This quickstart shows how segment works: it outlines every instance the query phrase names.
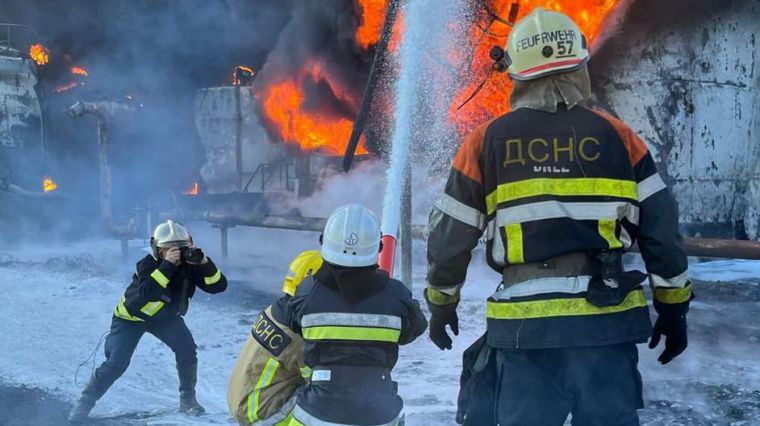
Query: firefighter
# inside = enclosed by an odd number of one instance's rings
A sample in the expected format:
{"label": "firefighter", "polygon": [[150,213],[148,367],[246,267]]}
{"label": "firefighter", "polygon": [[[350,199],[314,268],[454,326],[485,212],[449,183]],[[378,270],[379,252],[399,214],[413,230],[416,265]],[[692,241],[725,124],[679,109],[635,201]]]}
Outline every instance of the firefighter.
{"label": "firefighter", "polygon": [[[664,335],[664,350],[658,360],[665,365],[687,347],[686,317],[692,292],[680,235],[676,203],[659,175],[645,143],[623,122],[607,113],[581,106],[590,96],[590,82],[586,64],[589,56],[585,39],[575,22],[563,14],[537,8],[514,26],[501,61],[514,83],[510,99],[512,111],[480,126],[464,140],[454,159],[444,193],[431,212],[426,297],[431,312],[430,337],[440,349],[451,349],[452,341],[445,326],[458,335],[457,306],[472,252],[482,234],[486,233],[488,265],[502,275],[502,282],[488,299],[486,339],[477,343],[482,356],[467,353],[464,379],[475,378],[460,389],[460,400],[468,403],[458,421],[468,424],[531,425],[562,425],[571,412],[573,425],[637,425],[642,396],[636,343],[644,343],[651,334],[650,348],[654,348]],[[648,272],[658,316],[653,333],[642,283],[647,275],[623,269],[621,255],[637,241]],[[488,401],[484,401],[480,378],[495,377]],[[467,419],[472,413],[483,416],[481,421]],[[490,374],[481,374],[491,364]]]}
{"label": "firefighter", "polygon": [[417,302],[403,283],[391,278],[377,267],[381,236],[379,225],[373,213],[359,204],[349,204],[339,208],[329,217],[321,239],[324,264],[314,276],[306,278],[293,297],[283,308],[287,326],[303,337],[305,342],[304,361],[312,370],[309,384],[299,391],[288,425],[395,425],[399,423],[403,402],[398,395],[396,382],[391,379],[391,371],[397,361],[399,345],[409,344],[425,331],[427,322]]}
{"label": "firefighter", "polygon": [[303,279],[316,273],[323,264],[321,253],[317,250],[303,252],[291,262],[283,287],[283,297],[260,313],[252,327],[246,343],[236,363],[229,383],[227,399],[230,412],[240,425],[265,424],[270,425],[287,424],[287,418],[295,403],[295,391],[304,385],[310,376],[310,369],[305,366],[303,359],[303,339],[284,324],[282,316],[283,306],[292,297]]}
{"label": "firefighter", "polygon": [[69,421],[77,423],[85,421],[96,402],[126,370],[136,347],[144,333],[150,333],[167,345],[174,352],[179,380],[179,411],[191,415],[202,415],[205,411],[196,399],[197,363],[196,344],[182,317],[187,313],[189,302],[197,287],[208,293],[221,293],[227,288],[227,279],[207,256],[198,248],[193,246],[192,237],[184,226],[169,219],[155,228],[150,242],[152,252],[137,263],[131,284],[127,288],[114,311],[110,330],[104,345],[106,359],[96,370],[83,390],[80,398],[70,413]]}

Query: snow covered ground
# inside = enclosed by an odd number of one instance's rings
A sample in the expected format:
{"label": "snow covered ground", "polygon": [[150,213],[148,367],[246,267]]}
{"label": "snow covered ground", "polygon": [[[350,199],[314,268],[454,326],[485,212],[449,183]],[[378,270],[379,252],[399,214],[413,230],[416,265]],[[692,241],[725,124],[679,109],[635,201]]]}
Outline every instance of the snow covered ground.
{"label": "snow covered ground", "polygon": [[[109,326],[112,311],[129,280],[135,261],[145,254],[143,246],[133,241],[129,261],[123,261],[115,241],[91,241],[68,244],[60,243],[21,247],[0,247],[0,276],[4,277],[0,294],[0,385],[39,388],[60,399],[74,402],[81,389],[73,383],[77,366],[88,358]],[[205,224],[191,223],[196,241],[221,265],[231,282],[228,292],[215,296],[197,292],[186,319],[198,345],[199,367],[198,397],[209,413],[197,420],[176,414],[177,381],[172,352],[152,336],[146,335],[135,353],[129,369],[98,404],[91,416],[116,419],[110,424],[187,425],[233,424],[226,407],[226,388],[230,372],[258,311],[276,298],[289,260],[302,250],[316,247],[318,234],[306,232],[235,228],[230,232],[230,260],[222,262],[218,253],[219,235]],[[690,317],[691,342],[687,353],[664,368],[656,363],[657,352],[640,347],[647,407],[641,414],[644,425],[760,425],[760,333],[760,262],[716,261],[692,265],[698,297]],[[404,399],[407,425],[453,425],[462,351],[484,331],[484,300],[500,278],[488,269],[480,252],[472,264],[460,309],[461,332],[452,351],[439,351],[425,336],[403,349],[394,374]],[[419,295],[424,282],[424,242],[415,244],[414,292]],[[86,363],[79,372],[79,383],[86,381],[94,364]],[[96,364],[103,360],[102,346],[96,351]],[[24,424],[22,417],[29,413],[20,413],[14,424]],[[151,417],[133,419],[154,411]]]}

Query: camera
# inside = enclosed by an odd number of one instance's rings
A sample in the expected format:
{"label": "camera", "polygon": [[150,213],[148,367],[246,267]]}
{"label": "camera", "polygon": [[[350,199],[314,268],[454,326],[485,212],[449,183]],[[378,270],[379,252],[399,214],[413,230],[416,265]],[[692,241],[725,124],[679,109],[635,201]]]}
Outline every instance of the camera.
{"label": "camera", "polygon": [[203,251],[199,248],[195,247],[181,247],[180,250],[180,256],[182,261],[188,261],[192,263],[200,263],[204,260],[204,255]]}

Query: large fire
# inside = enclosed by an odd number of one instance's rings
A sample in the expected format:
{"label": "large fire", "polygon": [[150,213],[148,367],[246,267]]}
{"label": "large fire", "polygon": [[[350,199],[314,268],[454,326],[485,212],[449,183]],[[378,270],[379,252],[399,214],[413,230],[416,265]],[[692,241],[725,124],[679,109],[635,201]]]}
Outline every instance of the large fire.
{"label": "large fire", "polygon": [[31,59],[35,61],[38,65],[43,66],[49,63],[50,59],[50,55],[48,49],[38,43],[37,44],[31,45],[29,49],[29,55]]}
{"label": "large fire", "polygon": [[360,12],[361,22],[355,34],[355,39],[358,45],[365,50],[379,41],[384,23],[386,10],[388,5],[388,0],[357,0],[358,6]]}
{"label": "large fire", "polygon": [[[590,43],[598,36],[607,17],[621,0],[472,0],[473,7],[477,4],[486,13],[476,13],[466,34],[469,44],[453,46],[446,60],[451,66],[464,72],[449,109],[449,121],[462,133],[467,133],[481,122],[509,111],[508,95],[511,89],[511,82],[507,74],[494,72],[489,52],[493,46],[505,46],[511,27],[508,23],[513,4],[519,4],[518,21],[538,6],[551,10],[561,11],[576,21]],[[327,112],[313,107],[311,97],[307,103],[305,84],[323,82],[329,85],[335,98],[356,110],[359,94],[348,93],[326,73],[318,58],[305,62],[297,75],[290,75],[257,90],[257,97],[261,100],[263,112],[271,128],[277,131],[284,142],[297,144],[304,150],[322,149],[339,156],[343,153],[352,130],[353,117]],[[365,51],[379,42],[390,0],[354,0],[359,20],[354,36],[356,44]],[[389,49],[394,52],[404,22],[401,12],[396,20]],[[367,153],[363,138],[356,153]]]}
{"label": "large fire", "polygon": [[[599,35],[605,20],[620,0],[523,0],[518,2],[513,0],[487,0],[486,5],[499,19],[493,19],[485,22],[485,29],[482,22],[470,29],[469,36],[475,50],[470,68],[475,78],[458,90],[449,111],[449,117],[462,132],[470,131],[481,122],[509,111],[508,96],[511,90],[511,81],[506,73],[497,73],[492,71],[493,62],[489,56],[490,49],[495,45],[504,46],[511,27],[500,20],[507,21],[512,3],[519,3],[520,7],[517,20],[527,15],[536,7],[559,11],[568,15],[576,22],[590,43]],[[483,87],[472,100],[462,106],[475,91],[487,79]]]}
{"label": "large fire", "polygon": [[[304,63],[298,75],[291,76],[264,88],[257,96],[261,101],[263,112],[284,142],[297,144],[306,151],[319,150],[325,154],[342,155],[347,145],[353,126],[353,119],[322,109],[309,109],[306,104],[305,86],[310,83],[315,85],[321,83],[327,84],[334,98],[356,109],[356,98],[327,74],[319,61],[315,60]],[[367,153],[363,136],[356,151],[359,155]]]}

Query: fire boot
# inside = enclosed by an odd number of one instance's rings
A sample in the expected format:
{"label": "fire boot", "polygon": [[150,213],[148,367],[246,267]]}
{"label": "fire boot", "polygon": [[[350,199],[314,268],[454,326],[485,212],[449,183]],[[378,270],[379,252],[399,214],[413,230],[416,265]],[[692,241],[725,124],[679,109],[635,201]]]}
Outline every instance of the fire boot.
{"label": "fire boot", "polygon": [[197,380],[197,361],[196,363],[178,364],[177,366],[179,381],[180,403],[179,412],[190,415],[197,416],[205,413],[204,407],[200,405],[196,399],[195,387]]}
{"label": "fire boot", "polygon": [[98,378],[97,370],[92,376],[83,390],[80,398],[70,412],[67,420],[71,423],[82,423],[87,419],[97,400],[100,399],[110,386]]}

